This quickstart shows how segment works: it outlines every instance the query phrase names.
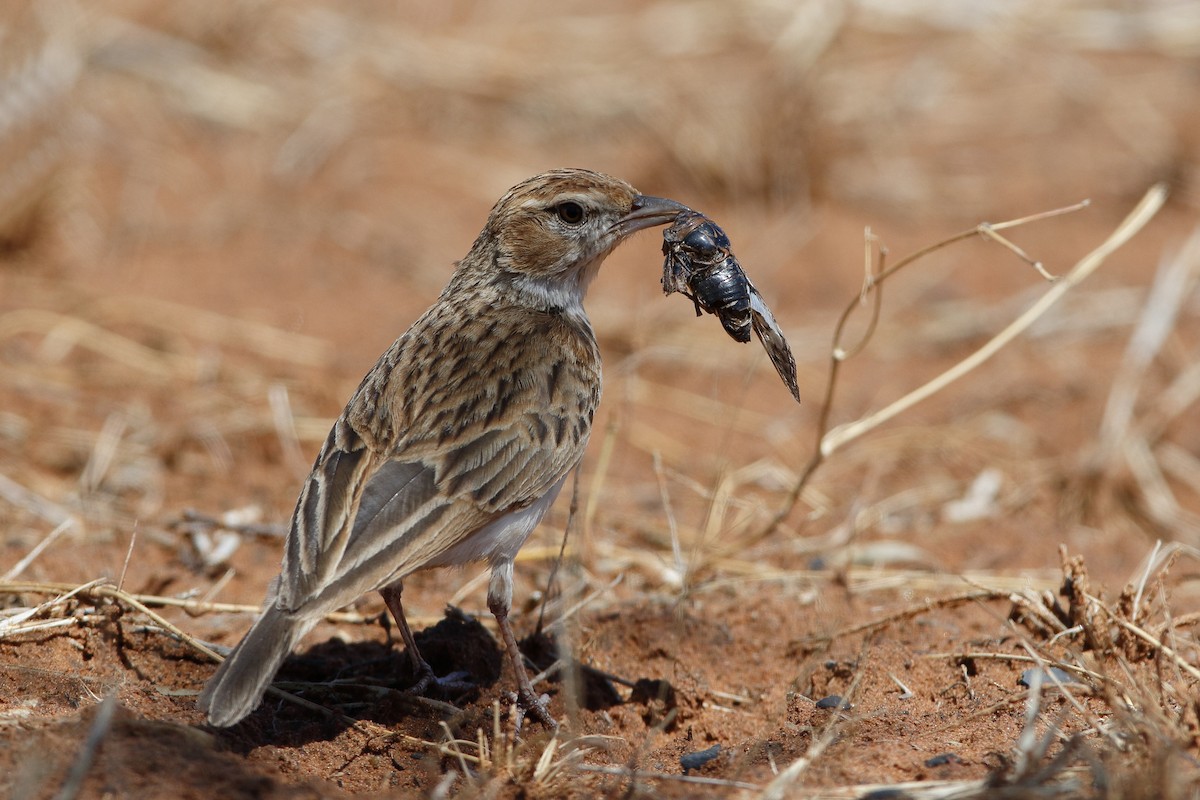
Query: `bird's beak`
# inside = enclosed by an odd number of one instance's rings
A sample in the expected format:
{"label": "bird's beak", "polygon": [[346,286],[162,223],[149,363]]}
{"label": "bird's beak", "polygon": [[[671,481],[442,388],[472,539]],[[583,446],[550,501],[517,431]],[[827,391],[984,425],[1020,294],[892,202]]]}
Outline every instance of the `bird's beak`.
{"label": "bird's beak", "polygon": [[673,222],[679,214],[691,209],[673,200],[653,196],[639,195],[634,198],[630,212],[617,221],[613,227],[623,236],[648,228]]}

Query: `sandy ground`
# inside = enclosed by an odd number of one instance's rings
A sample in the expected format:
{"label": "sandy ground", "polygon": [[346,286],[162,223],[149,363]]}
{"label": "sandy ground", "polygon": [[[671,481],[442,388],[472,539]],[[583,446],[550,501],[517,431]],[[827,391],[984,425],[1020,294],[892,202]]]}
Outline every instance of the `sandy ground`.
{"label": "sandy ground", "polygon": [[[86,7],[20,2],[0,27],[0,99],[22,90],[0,118],[0,175],[24,192],[0,200],[0,792],[9,797],[825,796],[1005,796],[1188,797],[1198,788],[1200,457],[1196,211],[1197,6],[1189,3],[1028,5],[980,2],[969,19],[937,4],[725,3],[511,4],[155,3],[114,0]],[[795,405],[757,344],[738,345],[682,298],[661,296],[659,235],[643,233],[608,260],[587,301],[606,361],[605,395],[570,521],[566,492],[518,559],[516,627],[562,727],[556,735],[530,723],[516,742],[482,566],[421,574],[406,582],[405,605],[435,670],[468,670],[478,689],[434,703],[404,693],[413,678],[376,595],[317,627],[279,673],[280,688],[326,710],[275,696],[231,730],[206,727],[194,698],[216,666],[202,648],[235,645],[275,575],[294,498],[330,423],[376,356],[432,301],[499,196],[518,179],[564,164],[603,170],[707,212],[728,230],[741,261],[776,313],[797,357],[802,404]],[[1028,260],[1061,277],[1100,245],[1158,181],[1170,197],[1134,236],[989,360],[919,404],[831,452],[788,506],[821,433],[870,414],[958,364],[1066,279],[1048,283]],[[839,316],[862,290],[865,245],[883,267],[978,225],[1064,208],[1088,198],[1088,207],[999,231],[1030,258],[974,232],[888,276],[873,336],[841,369],[826,417],[831,343]],[[1068,684],[1030,689],[1019,681],[1053,665]],[[850,349],[870,328],[860,308],[842,341]],[[42,145],[52,169],[24,179]]]}

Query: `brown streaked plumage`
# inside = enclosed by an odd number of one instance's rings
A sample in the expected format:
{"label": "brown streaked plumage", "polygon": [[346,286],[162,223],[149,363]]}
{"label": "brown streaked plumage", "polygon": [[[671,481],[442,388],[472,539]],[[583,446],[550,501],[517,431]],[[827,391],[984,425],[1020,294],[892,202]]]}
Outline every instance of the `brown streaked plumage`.
{"label": "brown streaked plumage", "polygon": [[639,195],[627,182],[594,172],[575,169],[546,172],[513,187],[493,208],[487,223],[434,305],[397,340],[368,373],[334,425],[299,496],[279,575],[272,584],[262,615],[212,678],[198,699],[212,725],[230,726],[253,711],[286,655],[323,615],[378,589],[396,619],[423,688],[437,680],[418,652],[400,602],[403,578],[422,569],[486,559],[493,568],[487,597],[518,681],[518,704],[552,726],[553,720],[532,689],[507,618],[511,607],[513,562],[517,552],[583,456],[601,389],[601,357],[581,299],[603,260],[629,233],[671,221],[684,207],[673,201]]}

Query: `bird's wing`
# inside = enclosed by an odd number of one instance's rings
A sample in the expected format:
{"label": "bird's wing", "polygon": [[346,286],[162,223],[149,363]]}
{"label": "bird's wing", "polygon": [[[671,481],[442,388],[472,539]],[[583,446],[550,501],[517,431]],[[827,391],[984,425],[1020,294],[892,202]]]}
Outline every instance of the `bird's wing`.
{"label": "bird's wing", "polygon": [[276,604],[283,609],[297,610],[315,597],[329,581],[339,562],[353,527],[365,489],[380,457],[348,423],[344,416],[336,421],[298,498],[284,552],[283,564],[276,591]]}
{"label": "bird's wing", "polygon": [[772,313],[755,287],[747,281],[750,292],[750,312],[752,328],[762,344],[778,374],[785,384],[796,401],[800,403],[800,398],[796,375],[796,363],[790,347]]}
{"label": "bird's wing", "polygon": [[[583,425],[578,407],[562,401],[558,388],[564,366],[539,361],[523,372],[514,364],[462,364],[452,367],[453,374],[474,376],[483,387],[490,385],[485,373],[494,371],[505,384],[503,404],[485,392],[440,391],[434,400],[392,404],[405,409],[406,416],[388,423],[403,430],[400,436],[382,436],[378,430],[359,432],[363,419],[378,421],[378,411],[362,412],[356,406],[404,387],[394,386],[407,373],[403,337],[381,363],[391,360],[383,388],[370,386],[370,375],[331,432],[300,495],[287,542],[276,602],[286,609],[338,607],[401,576],[438,562],[440,557],[497,518],[538,501],[580,461],[587,439],[587,427],[599,392],[587,399]],[[437,420],[455,420],[449,428]]]}

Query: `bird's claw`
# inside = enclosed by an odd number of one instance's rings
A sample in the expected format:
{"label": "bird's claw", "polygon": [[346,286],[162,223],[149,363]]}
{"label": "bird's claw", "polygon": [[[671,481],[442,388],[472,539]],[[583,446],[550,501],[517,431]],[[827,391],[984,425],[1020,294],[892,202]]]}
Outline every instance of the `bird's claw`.
{"label": "bird's claw", "polygon": [[443,698],[460,695],[479,687],[470,679],[470,673],[466,671],[455,671],[439,678],[427,664],[425,669],[421,670],[419,680],[405,691],[409,695],[427,696],[431,693]]}
{"label": "bird's claw", "polygon": [[526,715],[530,715],[552,731],[558,731],[559,725],[549,712],[549,694],[534,696],[531,692],[520,691],[508,694],[512,707],[515,733],[519,735]]}

